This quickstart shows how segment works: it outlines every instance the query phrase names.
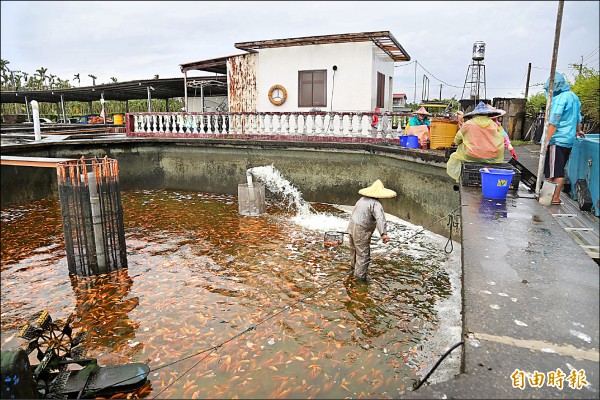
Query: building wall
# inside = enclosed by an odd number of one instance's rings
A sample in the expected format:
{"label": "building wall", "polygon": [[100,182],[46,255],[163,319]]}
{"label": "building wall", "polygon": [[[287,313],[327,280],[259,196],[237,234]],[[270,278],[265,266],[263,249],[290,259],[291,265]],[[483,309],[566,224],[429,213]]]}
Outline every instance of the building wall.
{"label": "building wall", "polygon": [[257,84],[256,75],[257,77],[256,67],[257,53],[250,53],[231,57],[227,60],[227,77],[229,97],[229,112],[257,112]]}
{"label": "building wall", "polygon": [[[311,111],[306,107],[298,108],[298,70],[327,70],[327,107],[318,108],[323,111],[373,111],[376,98],[376,71],[386,74],[386,101],[391,104],[388,85],[389,77],[393,77],[394,69],[394,62],[371,42],[357,42],[320,45],[297,46],[259,50],[256,71],[256,98],[257,111],[266,112],[278,112]],[[280,106],[272,105],[268,98],[268,91],[275,84],[283,85],[287,92],[287,101]],[[337,68],[334,75],[333,67],[335,64]]]}
{"label": "building wall", "polygon": [[[305,201],[347,205],[354,205],[360,196],[357,191],[378,179],[397,192],[397,198],[382,200],[386,212],[421,226],[433,225],[427,229],[448,236],[446,214],[460,206],[460,193],[453,190],[453,180],[446,174],[443,155],[417,153],[396,147],[388,146],[324,143],[298,143],[291,149],[288,142],[259,141],[168,139],[111,139],[101,142],[95,140],[12,146],[3,149],[3,155],[39,157],[87,158],[107,156],[119,162],[119,184],[121,190],[142,189],[190,190],[214,193],[237,194],[238,184],[246,182],[246,170],[251,167],[273,165],[302,193]],[[2,207],[56,195],[56,170],[49,168],[15,167],[2,165],[0,177]]]}

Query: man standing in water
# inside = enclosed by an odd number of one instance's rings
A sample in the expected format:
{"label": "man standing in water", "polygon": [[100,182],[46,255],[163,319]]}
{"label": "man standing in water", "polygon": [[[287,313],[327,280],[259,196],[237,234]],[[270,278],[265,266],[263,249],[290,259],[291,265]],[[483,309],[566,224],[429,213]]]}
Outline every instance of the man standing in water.
{"label": "man standing in water", "polygon": [[383,207],[378,199],[387,198],[392,198],[396,196],[396,192],[392,190],[385,188],[382,182],[378,179],[371,186],[362,189],[357,192],[363,196],[357,202],[349,223],[348,230],[350,237],[349,242],[351,250],[351,267],[354,272],[355,277],[361,280],[366,280],[369,265],[371,261],[370,256],[370,239],[376,227],[384,243],[387,243],[389,239],[386,229],[386,221]]}

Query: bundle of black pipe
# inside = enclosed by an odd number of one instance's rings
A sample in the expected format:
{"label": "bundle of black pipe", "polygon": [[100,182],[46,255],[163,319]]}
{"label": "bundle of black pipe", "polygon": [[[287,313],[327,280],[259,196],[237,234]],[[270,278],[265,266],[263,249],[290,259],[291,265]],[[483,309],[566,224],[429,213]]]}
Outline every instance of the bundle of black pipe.
{"label": "bundle of black pipe", "polygon": [[77,275],[90,276],[100,274],[127,267],[122,205],[118,181],[118,161],[105,157],[101,159],[82,159],[62,162],[57,165],[58,185],[69,272]]}

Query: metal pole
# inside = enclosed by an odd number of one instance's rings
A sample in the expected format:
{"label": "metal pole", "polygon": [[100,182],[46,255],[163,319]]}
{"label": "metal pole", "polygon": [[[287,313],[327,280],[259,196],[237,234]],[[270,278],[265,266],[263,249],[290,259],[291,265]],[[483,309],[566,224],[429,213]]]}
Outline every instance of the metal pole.
{"label": "metal pole", "polygon": [[147,98],[148,108],[148,112],[152,112],[151,95],[150,91],[150,87],[148,85],[147,88]]}
{"label": "metal pole", "polygon": [[28,122],[31,122],[31,118],[29,109],[29,105],[28,100],[26,95],[25,98],[25,107],[26,105],[27,118]]}
{"label": "metal pole", "polygon": [[204,97],[204,84],[202,84],[201,87],[201,112],[204,112],[205,108]]}
{"label": "metal pole", "polygon": [[186,113],[188,109],[188,101],[187,82],[187,71],[184,71],[184,105]]}
{"label": "metal pole", "polygon": [[61,103],[63,119],[63,123],[67,123],[68,122],[66,116],[65,107],[64,98],[63,94],[60,95],[61,99]]}
{"label": "metal pole", "polygon": [[417,82],[417,63],[415,59],[415,81],[414,94],[414,98],[413,103],[416,104],[416,100]]}
{"label": "metal pole", "polygon": [[535,195],[539,198],[541,183],[543,176],[546,151],[546,140],[553,93],[554,79],[556,68],[561,27],[564,4],[564,0],[560,0],[558,6],[557,19],[556,23],[555,36],[551,66],[548,91],[548,97],[546,106],[544,126],[541,142],[540,156],[538,166],[536,187],[535,190]]}

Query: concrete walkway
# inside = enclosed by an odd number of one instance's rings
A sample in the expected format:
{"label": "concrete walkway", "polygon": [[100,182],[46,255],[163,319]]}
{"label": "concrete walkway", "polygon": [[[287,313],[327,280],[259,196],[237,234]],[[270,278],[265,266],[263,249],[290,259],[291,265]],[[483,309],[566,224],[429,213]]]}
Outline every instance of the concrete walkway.
{"label": "concrete walkway", "polygon": [[[506,201],[487,200],[482,197],[480,188],[461,187],[463,255],[463,335],[465,343],[462,348],[464,371],[452,380],[433,385],[423,385],[419,390],[405,393],[402,398],[596,398],[600,395],[599,370],[599,267],[573,239],[551,214],[550,210],[541,205],[522,184],[518,192],[509,194]],[[525,152],[531,150],[531,145],[515,147],[520,162],[526,166],[535,158]],[[562,372],[563,378],[556,377]],[[537,163],[533,173],[537,172]]]}

